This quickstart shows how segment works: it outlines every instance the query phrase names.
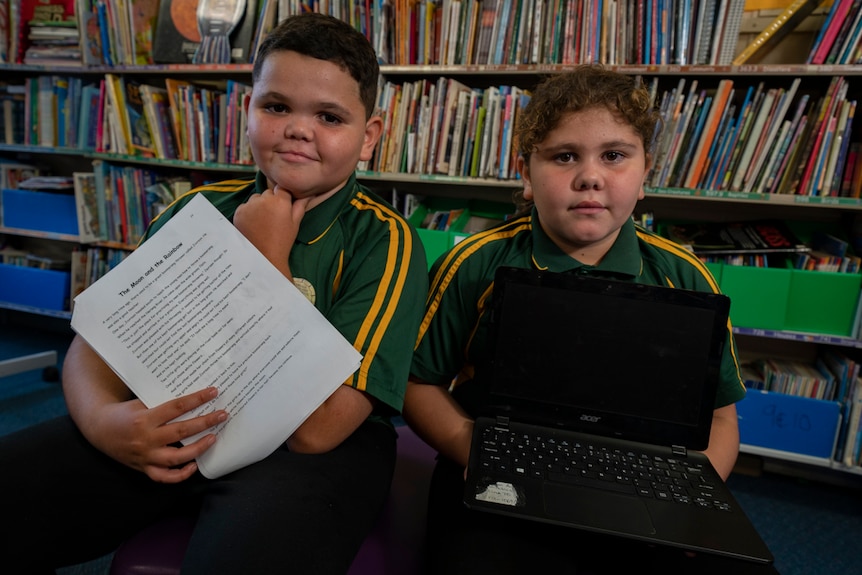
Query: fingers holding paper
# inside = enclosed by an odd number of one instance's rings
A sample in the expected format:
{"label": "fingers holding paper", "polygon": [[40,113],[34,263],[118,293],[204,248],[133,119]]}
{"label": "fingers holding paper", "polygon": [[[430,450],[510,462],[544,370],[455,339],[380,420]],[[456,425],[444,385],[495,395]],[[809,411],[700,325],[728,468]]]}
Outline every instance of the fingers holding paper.
{"label": "fingers holding paper", "polygon": [[98,447],[110,456],[128,466],[144,473],[154,481],[165,483],[175,483],[186,480],[197,471],[196,458],[200,456],[216,442],[215,434],[210,433],[187,445],[182,446],[179,442],[214,427],[227,419],[226,412],[219,410],[180,421],[175,418],[194,410],[215,398],[217,394],[215,389],[209,388],[167,402],[148,410],[142,402],[136,399],[114,404],[104,410],[103,424],[113,432],[101,434],[106,440]]}

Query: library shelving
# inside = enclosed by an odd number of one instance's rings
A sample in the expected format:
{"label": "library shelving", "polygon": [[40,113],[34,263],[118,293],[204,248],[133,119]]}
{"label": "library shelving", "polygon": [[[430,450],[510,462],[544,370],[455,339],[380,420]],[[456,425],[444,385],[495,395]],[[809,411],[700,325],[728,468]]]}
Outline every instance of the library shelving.
{"label": "library shelving", "polygon": [[[679,163],[663,176],[657,167],[647,183],[647,194],[637,210],[650,213],[654,220],[730,221],[773,217],[859,232],[862,206],[855,183],[836,176],[839,152],[846,167],[851,143],[862,141],[862,131],[852,122],[856,99],[862,92],[862,66],[789,63],[731,65],[714,63],[679,64],[663,63],[608,65],[625,74],[641,77],[653,92],[656,104],[668,106],[664,130],[679,130],[680,139],[689,133],[692,158],[672,154],[674,143],[657,141],[656,153],[663,166]],[[0,159],[34,162],[62,175],[107,168],[152,173],[156,179],[190,176],[191,184],[230,173],[251,174],[255,169],[242,145],[242,117],[236,106],[251,78],[251,64],[180,64],[65,67],[0,64],[4,123],[0,135]],[[542,77],[564,71],[571,65],[541,61],[528,64],[401,64],[411,58],[399,53],[397,45],[375,45],[385,62],[381,66],[380,104],[388,129],[374,157],[358,171],[359,179],[401,207],[407,195],[463,201],[486,200],[506,205],[520,186],[512,159],[511,125],[530,91]],[[202,114],[214,123],[201,126],[189,118],[185,136],[171,125],[161,125],[162,140],[174,138],[174,155],[167,155],[165,142],[151,148],[135,140],[122,114],[103,117],[101,136],[86,139],[79,130],[96,127],[105,101],[86,112],[92,119],[80,124],[74,143],[39,132],[39,124],[22,126],[30,135],[19,139],[10,121],[33,117],[23,110],[39,110],[39,78],[76,78],[79,85],[100,86],[107,81],[165,88],[173,79],[203,91],[219,105]],[[836,350],[857,361],[862,344],[853,329],[853,318],[840,317],[823,328],[809,329],[794,316],[801,301],[813,317],[826,313],[855,315],[861,286],[858,273],[839,278],[824,271],[824,295],[815,292],[790,293],[792,270],[781,269],[778,280],[765,281],[756,270],[747,270],[730,295],[734,302],[744,302],[753,312],[739,322],[731,311],[742,359],[775,356],[815,361],[822,349]],[[849,145],[835,148],[831,180],[802,194],[789,182],[780,189],[782,160],[792,158],[791,137],[803,116],[816,120],[819,97],[834,94],[835,130]],[[808,455],[751,443],[744,444],[743,451],[856,473],[859,465],[846,465],[831,454]],[[743,164],[734,156],[730,138],[724,150],[718,134],[743,133],[744,119],[753,123],[750,132],[751,150]],[[138,240],[133,234],[119,239],[105,236],[86,245],[129,251]],[[53,123],[59,117],[80,119],[84,106],[63,115],[53,93],[40,99]],[[761,123],[757,125],[756,101],[784,102],[783,115],[769,115],[764,103]],[[730,175],[759,163],[748,181],[722,183],[721,170]],[[47,314],[69,314],[68,309],[53,311],[0,302],[0,306]],[[710,103],[724,92],[728,106],[709,117]],[[201,142],[215,132],[228,137],[209,150]],[[711,140],[706,131],[683,128],[684,120],[715,128]],[[800,148],[796,169],[805,173],[805,162],[814,153]],[[80,237],[36,237],[80,246]],[[0,227],[0,236],[27,237],[22,230]],[[818,277],[803,276],[808,290],[818,290]],[[749,295],[765,284],[775,292]],[[702,140],[701,168],[693,167]],[[738,140],[739,155],[745,154],[746,140]],[[832,148],[821,144],[820,153],[830,157]],[[763,307],[773,308],[773,316],[758,314]],[[834,445],[839,423],[836,419],[832,435]],[[199,150],[190,152],[188,142],[195,142]],[[488,121],[480,125],[479,109]],[[783,155],[778,142],[788,142]],[[454,57],[445,61],[477,61]],[[804,411],[803,405],[784,408]],[[388,38],[399,38],[397,28]]]}

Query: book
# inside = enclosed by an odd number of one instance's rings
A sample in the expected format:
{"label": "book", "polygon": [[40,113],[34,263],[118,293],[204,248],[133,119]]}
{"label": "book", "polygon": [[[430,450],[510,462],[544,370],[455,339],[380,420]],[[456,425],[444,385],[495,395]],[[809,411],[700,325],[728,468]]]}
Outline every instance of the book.
{"label": "book", "polygon": [[717,64],[722,65],[728,65],[733,61],[738,41],[740,28],[744,10],[745,0],[729,0],[729,3],[721,35],[721,40]]}
{"label": "book", "polygon": [[[215,428],[183,440],[187,444],[214,430],[219,440],[196,461],[204,477],[216,478],[265,458],[282,444],[308,416],[359,367],[361,356],[285,275],[281,274],[202,194],[198,194],[145,243],[76,298],[71,326],[147,406],[152,407],[210,386],[217,388],[220,394],[212,402],[180,417],[186,418],[219,409],[228,410],[229,419]],[[193,282],[208,289],[172,291],[169,297],[163,295],[170,285]]]}
{"label": "book", "polygon": [[853,2],[853,0],[834,0],[833,6],[833,10],[830,15],[831,19],[824,26],[819,42],[812,50],[808,59],[808,63],[813,64],[824,64],[831,47],[835,40]]}
{"label": "book", "polygon": [[155,156],[155,150],[149,125],[145,115],[144,106],[140,91],[142,83],[136,79],[124,76],[121,80],[126,106],[126,114],[133,154],[151,157]]}
{"label": "book", "polygon": [[0,126],[2,130],[0,134],[0,141],[6,144],[24,144],[26,125],[25,121],[26,99],[26,90],[25,85],[0,82],[0,104],[2,104],[2,111],[0,111]]}
{"label": "book", "polygon": [[141,84],[139,88],[148,128],[153,139],[156,156],[162,159],[178,159],[177,149],[171,116],[169,99],[167,89],[146,84]]}
{"label": "book", "polygon": [[76,247],[71,251],[70,270],[70,300],[72,309],[74,309],[74,297],[83,292],[89,284],[88,278],[89,254],[89,250]]}
{"label": "book", "polygon": [[448,174],[451,150],[456,131],[455,118],[458,108],[459,95],[464,92],[469,96],[470,88],[456,79],[449,78],[446,84],[442,118],[439,128],[441,133],[437,144],[436,163],[432,172]]}
{"label": "book", "polygon": [[78,30],[81,36],[81,62],[86,66],[100,66],[105,63],[102,53],[102,33],[99,29],[99,16],[95,0],[77,0],[76,8],[78,16]]}
{"label": "book", "polygon": [[857,7],[852,21],[852,25],[850,29],[844,45],[835,60],[835,63],[842,64],[851,64],[855,63],[853,56],[860,46],[860,40],[862,40],[862,10]]}
{"label": "book", "polygon": [[76,202],[79,239],[80,243],[89,243],[108,239],[100,225],[98,198],[95,183],[95,174],[91,172],[73,172],[74,193]]}
{"label": "book", "polygon": [[191,63],[196,50],[201,38],[198,28],[196,15],[198,0],[160,0],[153,39],[153,47],[152,58],[155,63]]}
{"label": "book", "polygon": [[709,110],[704,129],[697,141],[697,145],[694,157],[692,160],[685,186],[691,188],[696,187],[702,176],[707,159],[711,144],[716,136],[719,124],[733,91],[733,80],[721,79],[715,92],[712,105]]}
{"label": "book", "polygon": [[860,6],[862,6],[862,0],[853,0],[831,45],[825,58],[824,63],[829,64],[835,64],[838,56],[844,50],[844,45],[848,38],[860,12]]}
{"label": "book", "polygon": [[105,75],[106,99],[109,105],[105,108],[105,112],[108,116],[107,124],[111,129],[110,138],[111,144],[110,151],[122,154],[132,154],[132,139],[127,107],[125,99],[125,90],[123,84],[123,77],[110,73]]}
{"label": "book", "polygon": [[171,122],[171,124],[177,149],[177,159],[190,160],[190,137],[185,119],[186,115],[184,107],[182,92],[190,88],[191,84],[187,81],[171,78],[166,78],[165,82],[168,99]]}
{"label": "book", "polygon": [[[795,78],[787,90],[779,89],[776,94],[776,98],[773,108],[768,117],[765,128],[761,134],[749,167],[746,171],[743,183],[743,189],[746,193],[751,192],[763,165],[767,160],[767,154],[771,149],[773,142],[782,126],[787,112],[794,99],[799,86],[801,82],[801,78]],[[789,123],[787,129],[789,130]]]}
{"label": "book", "polygon": [[806,150],[804,168],[801,172],[801,176],[796,187],[796,193],[803,195],[810,195],[811,185],[813,181],[812,177],[822,156],[824,149],[823,142],[827,135],[833,122],[835,111],[840,102],[844,101],[849,86],[843,77],[833,77],[827,94],[823,99],[817,121],[814,127],[814,132],[810,150]]}
{"label": "book", "polygon": [[849,401],[849,408],[846,412],[848,422],[845,437],[845,441],[843,451],[843,463],[848,466],[854,467],[860,464],[859,450],[862,443],[862,424],[859,423],[862,418],[862,384],[857,380],[851,397]]}
{"label": "book", "polygon": [[153,56],[153,50],[154,32],[160,3],[168,0],[132,0],[129,5],[131,30],[132,50],[131,58],[134,64],[141,65],[150,65],[154,63]]}
{"label": "book", "polygon": [[754,118],[749,134],[753,136],[744,138],[744,146],[741,153],[738,166],[743,169],[736,169],[730,185],[730,189],[736,191],[741,190],[744,179],[750,166],[752,166],[751,161],[761,138],[766,136],[765,128],[768,124],[769,119],[776,101],[778,94],[776,89],[768,89]]}
{"label": "book", "polygon": [[807,252],[810,248],[799,239],[786,223],[780,220],[753,220],[741,222],[693,222],[671,223],[667,225],[665,234],[667,238],[688,248],[696,254],[709,254],[788,253]]}

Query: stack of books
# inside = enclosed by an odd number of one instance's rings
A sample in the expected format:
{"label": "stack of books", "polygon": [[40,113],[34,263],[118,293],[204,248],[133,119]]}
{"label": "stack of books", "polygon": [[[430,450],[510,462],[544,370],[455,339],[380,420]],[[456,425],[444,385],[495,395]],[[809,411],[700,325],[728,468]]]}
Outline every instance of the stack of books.
{"label": "stack of books", "polygon": [[30,45],[25,51],[23,63],[31,65],[73,67],[80,67],[82,63],[78,29],[75,21],[50,21],[30,20],[28,38]]}

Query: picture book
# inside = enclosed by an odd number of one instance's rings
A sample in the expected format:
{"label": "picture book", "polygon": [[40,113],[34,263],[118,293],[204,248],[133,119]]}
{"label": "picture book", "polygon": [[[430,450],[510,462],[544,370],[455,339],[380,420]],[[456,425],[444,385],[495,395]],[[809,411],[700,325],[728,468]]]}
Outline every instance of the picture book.
{"label": "picture book", "polygon": [[689,248],[696,254],[792,253],[810,250],[782,220],[756,220],[742,222],[710,222],[672,223],[666,225],[665,236],[669,239]]}
{"label": "picture book", "polygon": [[122,84],[125,91],[124,98],[126,103],[127,117],[132,148],[132,153],[153,157],[155,152],[153,141],[144,111],[144,107],[140,92],[141,82],[129,77],[122,77]]}
{"label": "picture book", "polygon": [[159,7],[153,39],[153,51],[152,55],[154,63],[191,63],[195,51],[201,39],[197,24],[197,19],[196,15],[198,0],[160,0]]}
{"label": "picture book", "polygon": [[77,217],[80,243],[87,243],[99,241],[108,239],[101,227],[98,209],[99,202],[96,190],[94,172],[73,172],[73,179],[74,191],[77,209]]}
{"label": "picture book", "polygon": [[170,112],[170,106],[167,89],[146,84],[141,84],[140,89],[141,98],[143,102],[144,113],[151,136],[157,157],[164,159],[177,159],[177,151]]}
{"label": "picture book", "polygon": [[[152,58],[155,63],[191,63],[201,39],[197,18],[198,4],[207,0],[160,0],[153,36]],[[231,64],[250,63],[252,59],[252,43],[256,33],[258,1],[254,0],[244,0],[245,10],[243,16],[230,34],[230,44]]]}
{"label": "picture book", "polygon": [[77,21],[80,40],[81,57],[83,65],[91,65],[98,66],[104,64],[103,53],[96,2],[96,0],[77,0],[76,6],[78,21]]}
{"label": "picture book", "polygon": [[131,36],[134,54],[134,63],[138,65],[149,65],[154,63],[152,54],[153,50],[153,41],[160,0],[132,0],[129,7],[131,14]]}

